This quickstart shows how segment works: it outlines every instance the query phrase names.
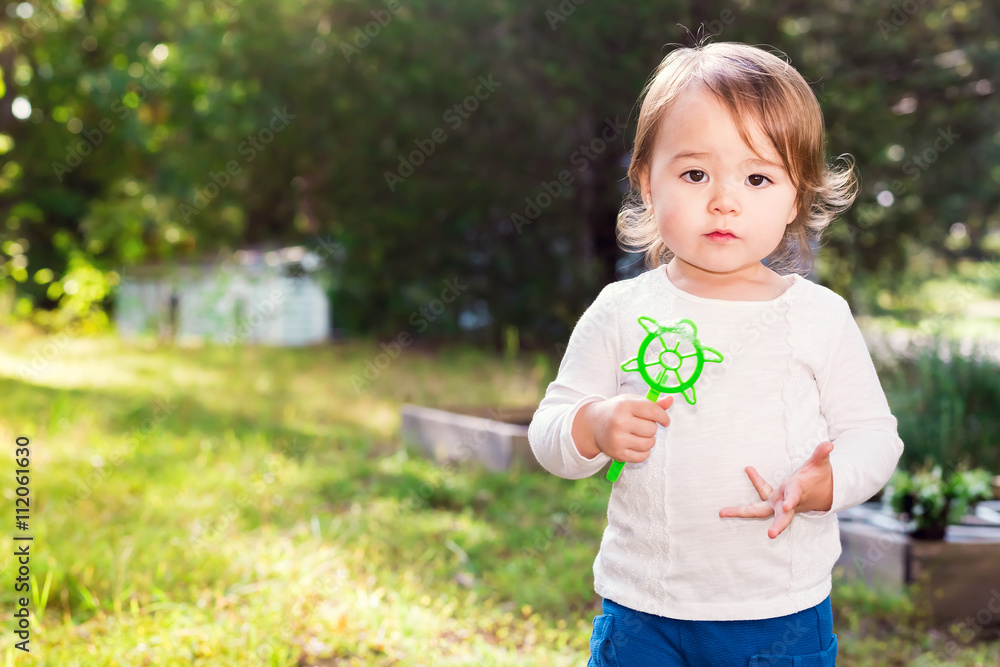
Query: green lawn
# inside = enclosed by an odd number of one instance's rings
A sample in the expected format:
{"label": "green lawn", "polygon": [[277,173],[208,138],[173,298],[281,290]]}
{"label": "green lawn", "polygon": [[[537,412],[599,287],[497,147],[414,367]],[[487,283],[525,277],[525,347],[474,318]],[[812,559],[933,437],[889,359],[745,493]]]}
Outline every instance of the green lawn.
{"label": "green lawn", "polygon": [[[80,339],[26,337],[8,333],[0,337],[0,434],[12,453],[0,459],[10,526],[2,535],[4,554],[13,551],[13,442],[18,435],[31,437],[33,572],[40,586],[51,576],[51,589],[32,621],[32,654],[41,665],[582,665],[586,661],[591,619],[599,608],[590,571],[603,529],[609,486],[598,479],[570,482],[539,472],[498,473],[436,468],[399,444],[399,404],[477,404],[500,407],[536,404],[554,373],[552,362],[540,357],[513,362],[458,347],[435,352],[407,349],[373,382],[358,392],[350,379],[381,351],[377,344],[360,342],[304,350],[210,347],[191,350],[119,342],[111,337]],[[950,664],[993,665],[1000,643],[950,650],[948,633],[927,629],[907,599],[895,600],[844,585],[835,589],[835,630],[841,639],[840,665],[932,664],[935,651]],[[7,664],[31,664],[12,646],[13,562],[4,558],[0,659]]]}

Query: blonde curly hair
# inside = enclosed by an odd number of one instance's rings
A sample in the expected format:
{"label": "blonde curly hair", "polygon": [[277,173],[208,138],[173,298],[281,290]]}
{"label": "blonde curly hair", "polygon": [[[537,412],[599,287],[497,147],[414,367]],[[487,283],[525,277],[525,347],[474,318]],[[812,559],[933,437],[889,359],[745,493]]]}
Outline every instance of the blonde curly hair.
{"label": "blonde curly hair", "polygon": [[851,156],[841,156],[842,166],[838,168],[827,164],[824,158],[824,124],[818,101],[804,78],[783,58],[756,47],[738,43],[714,43],[676,49],[666,56],[654,72],[640,96],[641,106],[631,162],[628,172],[631,189],[618,216],[617,233],[620,245],[627,250],[644,253],[647,269],[669,262],[673,255],[660,236],[654,217],[642,200],[640,178],[650,170],[658,128],[677,100],[689,86],[700,84],[712,92],[726,105],[743,140],[753,148],[748,125],[755,124],[772,143],[797,190],[797,213],[792,223],[787,225],[781,243],[767,258],[770,267],[780,273],[806,273],[812,267],[813,255],[810,243],[817,240],[835,216],[849,208],[857,194],[857,181]]}

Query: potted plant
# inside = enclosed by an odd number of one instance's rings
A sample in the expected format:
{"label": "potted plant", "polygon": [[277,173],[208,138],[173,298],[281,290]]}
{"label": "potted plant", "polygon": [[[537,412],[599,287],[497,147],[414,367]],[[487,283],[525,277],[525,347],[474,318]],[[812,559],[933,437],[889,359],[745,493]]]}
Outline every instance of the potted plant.
{"label": "potted plant", "polygon": [[929,470],[925,467],[911,474],[898,468],[887,485],[883,496],[895,512],[915,522],[915,528],[909,533],[914,539],[931,540],[943,540],[948,524],[958,524],[969,509],[979,502],[992,498],[991,480],[992,475],[984,469],[962,470],[953,471],[946,479],[939,464]]}
{"label": "potted plant", "polygon": [[[990,497],[991,474],[982,469],[967,470],[968,463],[964,461],[959,470],[953,472],[927,462],[922,468],[898,468],[884,488],[881,512],[872,507],[853,509],[843,514],[840,525],[842,551],[837,562],[845,577],[861,579],[868,586],[907,595],[916,603],[928,610],[935,624],[965,623],[992,602],[996,580],[996,565],[1000,560],[1000,525],[985,512],[978,520],[964,522],[963,517],[970,508]],[[989,621],[992,631],[1000,626],[1000,614],[994,614]],[[955,527],[945,540],[949,523]]]}

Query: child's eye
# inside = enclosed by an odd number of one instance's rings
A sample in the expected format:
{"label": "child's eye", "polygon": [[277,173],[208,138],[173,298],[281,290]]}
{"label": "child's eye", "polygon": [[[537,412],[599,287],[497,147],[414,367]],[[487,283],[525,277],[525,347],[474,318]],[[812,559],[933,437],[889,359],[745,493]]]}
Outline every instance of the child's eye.
{"label": "child's eye", "polygon": [[707,179],[707,174],[700,170],[690,170],[681,175],[689,182],[696,183],[704,183]]}
{"label": "child's eye", "polygon": [[754,187],[759,187],[767,183],[771,183],[770,179],[763,175],[759,174],[753,174],[747,177],[747,183]]}

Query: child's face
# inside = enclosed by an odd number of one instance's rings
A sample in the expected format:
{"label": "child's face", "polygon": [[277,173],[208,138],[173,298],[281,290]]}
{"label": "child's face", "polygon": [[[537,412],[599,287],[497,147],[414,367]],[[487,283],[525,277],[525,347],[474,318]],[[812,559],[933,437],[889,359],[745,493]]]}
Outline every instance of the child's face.
{"label": "child's face", "polygon": [[752,138],[758,146],[759,156],[743,141],[726,107],[707,89],[699,86],[685,92],[662,119],[648,172],[641,177],[642,197],[652,209],[661,237],[680,263],[715,274],[729,274],[735,277],[754,277],[761,268],[760,260],[768,256],[780,243],[786,226],[795,219],[796,190],[776,151],[755,125],[750,127]]}

